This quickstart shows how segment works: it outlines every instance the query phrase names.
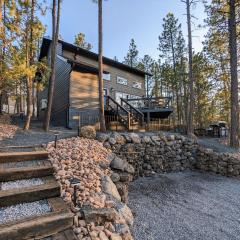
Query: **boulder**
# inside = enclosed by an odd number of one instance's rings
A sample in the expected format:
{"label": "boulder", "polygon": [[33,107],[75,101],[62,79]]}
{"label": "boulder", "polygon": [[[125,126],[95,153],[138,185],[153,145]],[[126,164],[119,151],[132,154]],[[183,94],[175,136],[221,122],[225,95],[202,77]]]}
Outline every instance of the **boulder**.
{"label": "boulder", "polygon": [[121,201],[121,198],[115,184],[114,184],[109,176],[104,176],[102,179],[102,188],[103,192],[112,196],[118,200]]}
{"label": "boulder", "polygon": [[126,173],[134,174],[135,170],[133,166],[132,165],[127,163],[124,169],[124,171],[128,172]]}
{"label": "boulder", "polygon": [[83,206],[82,209],[82,211],[84,215],[86,223],[97,222],[95,223],[101,224],[99,223],[104,223],[107,221],[115,221],[119,219],[120,217],[117,211],[113,208],[104,208],[94,209],[89,206]]}
{"label": "boulder", "polygon": [[81,128],[80,132],[80,136],[84,138],[93,139],[97,138],[96,137],[96,129],[92,126],[85,126]]}
{"label": "boulder", "polygon": [[125,168],[127,164],[127,161],[122,159],[118,157],[115,157],[112,161],[110,165],[111,168],[114,169],[124,171]]}
{"label": "boulder", "polygon": [[118,173],[113,172],[111,175],[111,180],[115,183],[120,181],[120,177]]}
{"label": "boulder", "polygon": [[113,137],[116,141],[116,143],[122,145],[126,143],[126,141],[124,137],[125,136],[123,136],[120,134],[116,132],[114,132],[111,137],[112,139]]}
{"label": "boulder", "polygon": [[110,137],[108,141],[110,144],[111,145],[115,145],[117,142],[115,138],[111,137]]}
{"label": "boulder", "polygon": [[103,143],[107,141],[108,141],[109,137],[109,135],[104,133],[98,133],[97,136],[97,140]]}
{"label": "boulder", "polygon": [[110,239],[113,240],[122,240],[122,238],[119,234],[113,233],[112,232]]}
{"label": "boulder", "polygon": [[141,139],[138,134],[134,133],[130,133],[129,136],[131,138],[132,142],[136,144],[140,144],[141,143]]}

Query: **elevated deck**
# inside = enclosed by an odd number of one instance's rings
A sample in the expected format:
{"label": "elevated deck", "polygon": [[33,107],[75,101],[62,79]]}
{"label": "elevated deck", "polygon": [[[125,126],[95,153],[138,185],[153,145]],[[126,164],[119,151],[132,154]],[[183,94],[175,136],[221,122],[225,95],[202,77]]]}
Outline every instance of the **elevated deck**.
{"label": "elevated deck", "polygon": [[147,121],[148,118],[153,119],[151,118],[158,119],[164,119],[168,118],[173,111],[173,109],[170,105],[171,99],[171,97],[153,97],[149,98],[141,98],[129,99],[125,99],[125,101],[126,101],[145,115],[144,116],[145,121]]}
{"label": "elevated deck", "polygon": [[151,121],[158,121],[162,119],[167,119],[173,111],[172,107],[170,105],[171,98],[167,97],[147,98],[123,99],[121,99],[121,103],[119,103],[108,95],[105,99],[106,106],[105,109],[105,115],[106,121],[108,125],[112,122],[118,122],[122,125],[127,129],[132,129],[137,126],[143,128],[147,124],[148,126]]}

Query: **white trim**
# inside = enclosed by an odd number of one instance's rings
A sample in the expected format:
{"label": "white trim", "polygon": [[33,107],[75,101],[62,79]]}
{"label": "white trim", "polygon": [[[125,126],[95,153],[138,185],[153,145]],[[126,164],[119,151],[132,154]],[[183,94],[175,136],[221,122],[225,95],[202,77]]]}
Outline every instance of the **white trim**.
{"label": "white trim", "polygon": [[123,85],[127,86],[128,84],[128,80],[125,78],[118,76],[117,77],[117,83]]}
{"label": "white trim", "polygon": [[134,82],[132,86],[134,88],[138,89],[142,89],[142,83],[140,82]]}

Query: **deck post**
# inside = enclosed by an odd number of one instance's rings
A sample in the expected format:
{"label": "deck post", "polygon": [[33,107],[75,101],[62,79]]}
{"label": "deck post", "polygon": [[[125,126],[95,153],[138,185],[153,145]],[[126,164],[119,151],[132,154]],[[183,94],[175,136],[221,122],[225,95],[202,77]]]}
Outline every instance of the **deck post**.
{"label": "deck post", "polygon": [[147,112],[147,130],[149,130],[150,118],[150,112]]}

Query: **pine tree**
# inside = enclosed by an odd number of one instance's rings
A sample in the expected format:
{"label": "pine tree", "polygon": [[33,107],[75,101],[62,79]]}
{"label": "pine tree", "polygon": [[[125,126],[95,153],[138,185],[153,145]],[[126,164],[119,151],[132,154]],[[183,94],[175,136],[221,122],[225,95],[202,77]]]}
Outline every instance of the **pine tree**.
{"label": "pine tree", "polygon": [[139,62],[138,63],[138,58],[139,50],[138,52],[137,47],[134,39],[131,39],[130,45],[129,48],[127,55],[124,59],[124,62],[123,63],[132,67],[137,67]]}
{"label": "pine tree", "polygon": [[51,55],[51,74],[49,82],[48,93],[48,101],[46,114],[45,119],[44,126],[43,126],[45,131],[49,131],[49,127],[51,118],[51,114],[53,98],[55,81],[56,73],[56,65],[57,49],[59,33],[60,17],[61,4],[61,0],[55,1],[57,0],[53,0],[52,5],[52,36]]}
{"label": "pine tree", "polygon": [[165,66],[172,68],[171,72],[171,76],[169,75],[167,86],[166,85],[168,93],[172,96],[172,103],[176,108],[176,114],[175,111],[172,117],[174,126],[175,122],[180,123],[182,122],[182,109],[180,104],[182,92],[183,83],[181,80],[181,73],[182,69],[180,68],[181,64],[181,59],[184,58],[185,52],[186,50],[185,45],[185,41],[182,33],[181,26],[178,21],[172,13],[168,13],[166,17],[163,20],[163,31],[159,37],[159,41],[160,61],[165,62]]}
{"label": "pine tree", "polygon": [[105,118],[104,101],[103,82],[103,11],[102,0],[93,0],[93,1],[98,3],[98,58],[99,78],[99,110],[100,126],[100,130],[103,132],[107,131],[106,130]]}
{"label": "pine tree", "polygon": [[[153,68],[154,60],[148,55],[144,55],[143,60],[142,58],[137,67],[138,68],[146,72],[147,73],[148,73],[152,74],[153,72]],[[151,77],[148,75],[146,75],[145,80],[145,86],[147,99],[149,97],[151,92],[152,92],[152,87],[153,83]]]}
{"label": "pine tree", "polygon": [[74,44],[78,46],[87,50],[91,50],[92,49],[92,45],[89,43],[85,41],[85,34],[83,33],[77,33],[79,34],[75,35],[75,39]]}

